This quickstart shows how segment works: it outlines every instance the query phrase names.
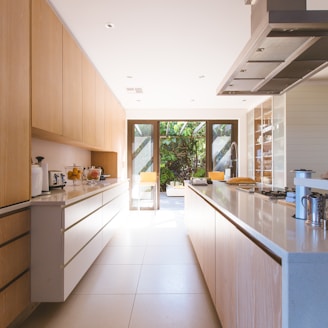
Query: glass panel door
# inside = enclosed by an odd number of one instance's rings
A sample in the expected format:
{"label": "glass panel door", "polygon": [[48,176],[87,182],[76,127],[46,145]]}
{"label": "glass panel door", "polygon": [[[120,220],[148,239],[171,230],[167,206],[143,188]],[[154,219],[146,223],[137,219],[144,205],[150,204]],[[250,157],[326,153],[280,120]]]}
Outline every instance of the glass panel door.
{"label": "glass panel door", "polygon": [[210,131],[209,135],[210,143],[209,141],[210,149],[210,160],[208,167],[208,171],[220,171],[228,173],[232,177],[238,176],[238,147],[237,143],[238,137],[238,121],[222,121],[218,122],[209,122],[210,127],[209,130]]}
{"label": "glass panel door", "polygon": [[130,183],[130,209],[136,209],[140,207],[140,209],[154,209],[155,204],[158,204],[158,187],[157,190],[157,194],[154,192],[157,188],[143,188],[142,193],[140,187],[140,172],[157,172],[157,176],[159,175],[158,168],[158,147],[157,143],[158,139],[158,124],[154,121],[129,121],[128,124],[129,133],[128,142],[128,168]]}

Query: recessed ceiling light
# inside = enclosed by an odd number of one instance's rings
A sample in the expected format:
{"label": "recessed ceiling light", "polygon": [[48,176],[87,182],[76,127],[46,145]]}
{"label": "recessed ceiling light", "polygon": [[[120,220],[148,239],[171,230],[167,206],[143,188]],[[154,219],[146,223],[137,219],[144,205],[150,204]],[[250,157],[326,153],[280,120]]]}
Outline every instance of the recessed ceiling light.
{"label": "recessed ceiling light", "polygon": [[106,23],[105,26],[106,28],[111,29],[115,27],[114,24],[109,22],[110,23]]}

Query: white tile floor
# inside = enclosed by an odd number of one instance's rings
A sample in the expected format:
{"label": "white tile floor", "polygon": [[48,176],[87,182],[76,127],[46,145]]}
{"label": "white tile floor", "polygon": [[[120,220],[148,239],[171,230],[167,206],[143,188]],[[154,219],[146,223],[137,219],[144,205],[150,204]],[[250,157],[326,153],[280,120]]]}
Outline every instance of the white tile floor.
{"label": "white tile floor", "polygon": [[215,328],[220,326],[197,263],[184,227],[182,209],[168,209],[163,202],[163,208],[154,215],[154,211],[134,211],[130,212],[122,227],[113,238],[75,289],[65,303],[43,303],[21,327],[30,328],[63,328],[83,327],[110,328]]}

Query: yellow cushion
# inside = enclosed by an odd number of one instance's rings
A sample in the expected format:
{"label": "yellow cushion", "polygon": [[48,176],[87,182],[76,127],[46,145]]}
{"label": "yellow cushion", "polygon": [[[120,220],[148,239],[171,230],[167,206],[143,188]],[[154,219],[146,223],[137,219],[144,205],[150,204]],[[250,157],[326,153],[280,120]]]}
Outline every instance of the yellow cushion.
{"label": "yellow cushion", "polygon": [[224,172],[218,171],[211,171],[213,172],[208,172],[208,175],[211,180],[224,180]]}

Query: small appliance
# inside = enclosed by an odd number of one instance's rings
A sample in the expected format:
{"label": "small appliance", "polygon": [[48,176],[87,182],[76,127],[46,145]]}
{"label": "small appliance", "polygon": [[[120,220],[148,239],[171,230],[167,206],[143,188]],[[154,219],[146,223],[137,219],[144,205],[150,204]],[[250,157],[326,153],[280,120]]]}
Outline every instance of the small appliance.
{"label": "small appliance", "polygon": [[58,170],[50,170],[49,173],[49,187],[50,189],[59,188],[64,188],[66,184],[65,174],[62,171]]}

